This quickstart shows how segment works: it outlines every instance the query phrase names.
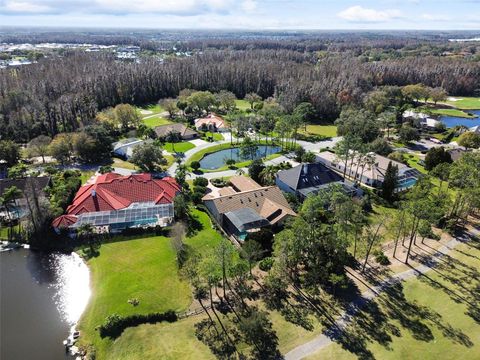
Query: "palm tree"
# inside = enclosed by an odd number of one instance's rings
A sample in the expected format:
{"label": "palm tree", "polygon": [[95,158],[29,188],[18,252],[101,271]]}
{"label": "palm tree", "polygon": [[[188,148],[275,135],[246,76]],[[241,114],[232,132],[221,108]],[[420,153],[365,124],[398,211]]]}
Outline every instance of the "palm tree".
{"label": "palm tree", "polygon": [[9,233],[8,237],[10,241],[12,229],[13,224],[13,220],[10,208],[11,203],[15,204],[16,200],[20,195],[21,197],[21,191],[15,186],[11,186],[5,190],[3,194],[0,198],[0,205],[4,207],[6,211],[8,219]]}
{"label": "palm tree", "polygon": [[275,182],[276,174],[278,171],[277,167],[272,165],[267,165],[260,173],[260,178],[265,185],[273,185]]}

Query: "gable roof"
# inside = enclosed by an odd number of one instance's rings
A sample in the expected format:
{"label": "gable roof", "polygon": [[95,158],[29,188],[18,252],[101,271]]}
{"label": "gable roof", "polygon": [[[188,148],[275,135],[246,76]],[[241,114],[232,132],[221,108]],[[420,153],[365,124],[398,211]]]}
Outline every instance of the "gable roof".
{"label": "gable roof", "polygon": [[336,182],[342,181],[342,176],[331,170],[321,163],[312,163],[310,164],[301,164],[293,168],[281,171],[277,173],[277,178],[295,191],[308,188],[318,188]]}
{"label": "gable roof", "polygon": [[203,199],[206,203],[210,202],[216,209],[218,213],[223,214],[245,208],[251,208],[258,214],[268,219],[272,225],[289,215],[296,216],[295,212],[290,207],[281,190],[275,186],[268,186],[246,191],[238,192],[234,194],[223,195],[212,198],[207,195]]}
{"label": "gable roof", "polygon": [[171,133],[178,133],[183,137],[196,135],[199,134],[195,131],[189,128],[184,124],[180,123],[171,123],[173,124],[168,124],[155,127],[155,129],[154,130],[158,137],[164,137],[170,134]]}
{"label": "gable roof", "polygon": [[36,192],[42,192],[50,183],[50,177],[25,177],[27,178],[13,179],[4,179],[0,180],[0,197],[5,191],[5,190],[13,186],[17,187],[23,193],[27,188],[27,184],[29,187],[31,183]]}
{"label": "gable roof", "polygon": [[151,174],[136,174],[128,176],[124,176],[114,173],[107,173],[96,178],[96,183],[82,186],[78,191],[72,203],[67,209],[67,215],[77,215],[88,212],[120,210],[127,207],[136,202],[153,202],[157,204],[173,203],[173,199],[180,188],[175,179],[167,177],[162,179],[153,179]]}

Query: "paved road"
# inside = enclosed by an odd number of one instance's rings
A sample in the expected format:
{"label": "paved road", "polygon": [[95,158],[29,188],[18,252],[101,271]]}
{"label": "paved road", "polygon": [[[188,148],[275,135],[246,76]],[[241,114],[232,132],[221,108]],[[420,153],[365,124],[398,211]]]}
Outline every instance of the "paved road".
{"label": "paved road", "polygon": [[[441,257],[447,254],[458,245],[470,240],[467,238],[459,238],[450,241],[439,249],[430,259],[427,263],[397,274],[383,281],[378,285],[373,287],[353,300],[341,317],[337,320],[333,326],[328,329],[322,334],[310,341],[297,347],[285,354],[284,360],[300,360],[324,348],[329,345],[338,338],[341,333],[346,327],[363,305],[378,295],[383,291],[394,284],[425,273],[435,267]],[[470,234],[479,235],[480,231],[473,229]]]}

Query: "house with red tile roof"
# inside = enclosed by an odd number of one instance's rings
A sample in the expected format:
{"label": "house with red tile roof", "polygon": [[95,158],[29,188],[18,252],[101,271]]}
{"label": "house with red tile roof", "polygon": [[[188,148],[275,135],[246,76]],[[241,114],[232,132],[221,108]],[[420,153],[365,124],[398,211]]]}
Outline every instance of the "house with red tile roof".
{"label": "house with red tile roof", "polygon": [[94,183],[82,186],[78,191],[70,206],[66,209],[66,214],[56,218],[51,225],[56,229],[67,228],[73,230],[84,224],[89,224],[104,231],[117,232],[129,227],[166,226],[173,221],[174,214],[173,201],[180,188],[174,178],[166,177],[162,179],[154,179],[151,174],[136,174],[125,176],[114,173],[108,173],[97,177]]}
{"label": "house with red tile roof", "polygon": [[224,119],[219,116],[215,114],[211,114],[203,118],[199,118],[194,120],[194,125],[197,130],[202,131],[220,132],[224,132],[228,131],[228,127]]}

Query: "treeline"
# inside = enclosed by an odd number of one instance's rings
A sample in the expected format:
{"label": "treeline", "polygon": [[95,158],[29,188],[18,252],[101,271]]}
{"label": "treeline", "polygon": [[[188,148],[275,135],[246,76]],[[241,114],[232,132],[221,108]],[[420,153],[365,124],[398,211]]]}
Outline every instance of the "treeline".
{"label": "treeline", "polygon": [[229,90],[240,99],[252,91],[264,98],[275,96],[286,111],[292,111],[300,102],[310,102],[315,108],[318,119],[335,119],[344,105],[359,105],[366,94],[380,85],[403,85],[421,83],[431,87],[443,87],[448,93],[456,95],[474,95],[479,88],[480,64],[460,59],[450,59],[429,57],[373,62],[363,62],[350,54],[330,55],[317,59],[314,54],[285,50],[258,50],[226,51],[208,51],[189,58],[174,58],[161,63],[153,59],[147,59],[140,64],[115,61],[114,56],[107,54],[88,54],[81,52],[71,52],[62,57],[49,58],[28,66],[0,71],[0,123],[0,138],[26,142],[42,133],[52,137],[61,132],[70,132],[93,123],[98,110],[121,103],[142,104],[157,101],[162,98],[175,97],[185,88],[214,91]]}

